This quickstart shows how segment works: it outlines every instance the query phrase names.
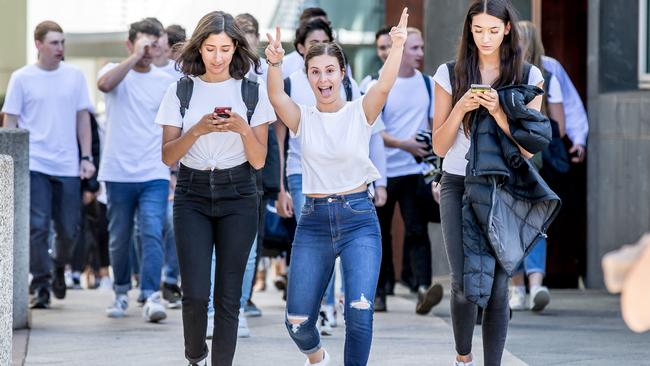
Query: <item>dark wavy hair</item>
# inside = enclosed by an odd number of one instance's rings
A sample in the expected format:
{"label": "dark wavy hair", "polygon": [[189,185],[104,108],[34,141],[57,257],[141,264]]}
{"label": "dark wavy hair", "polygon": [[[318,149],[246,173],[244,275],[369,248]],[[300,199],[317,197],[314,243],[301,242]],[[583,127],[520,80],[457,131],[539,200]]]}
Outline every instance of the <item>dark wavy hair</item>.
{"label": "dark wavy hair", "polygon": [[[454,105],[458,102],[473,83],[482,83],[479,67],[479,51],[474,41],[472,33],[472,20],[474,16],[484,13],[498,18],[506,24],[510,24],[511,28],[508,34],[504,38],[499,48],[500,56],[499,78],[491,85],[495,89],[502,86],[522,83],[523,75],[523,57],[519,45],[519,35],[517,27],[518,17],[509,0],[474,0],[469,7],[463,26],[463,31],[458,49],[454,71],[454,82],[452,99]],[[466,114],[463,120],[463,126],[465,133],[469,133],[474,112]]]}
{"label": "dark wavy hair", "polygon": [[331,56],[336,58],[339,64],[339,67],[345,75],[345,69],[346,61],[343,50],[341,46],[335,42],[331,42],[329,43],[319,43],[310,48],[305,57],[305,70],[308,70],[308,65],[310,60],[315,57],[323,55]]}
{"label": "dark wavy hair", "polygon": [[333,33],[332,29],[329,24],[321,19],[315,19],[310,21],[302,23],[296,31],[294,42],[294,46],[297,52],[299,44],[304,45],[307,38],[313,31],[321,30],[326,33],[331,43],[333,40]]}
{"label": "dark wavy hair", "polygon": [[235,49],[229,68],[229,72],[231,77],[238,80],[243,79],[253,65],[256,73],[260,73],[260,61],[256,52],[251,49],[242,30],[237,26],[232,15],[221,11],[215,11],[207,14],[200,19],[194,32],[189,40],[183,44],[181,52],[176,62],[176,67],[186,75],[198,76],[205,73],[206,69],[201,57],[200,50],[202,44],[211,34],[219,34],[225,32],[233,41]]}

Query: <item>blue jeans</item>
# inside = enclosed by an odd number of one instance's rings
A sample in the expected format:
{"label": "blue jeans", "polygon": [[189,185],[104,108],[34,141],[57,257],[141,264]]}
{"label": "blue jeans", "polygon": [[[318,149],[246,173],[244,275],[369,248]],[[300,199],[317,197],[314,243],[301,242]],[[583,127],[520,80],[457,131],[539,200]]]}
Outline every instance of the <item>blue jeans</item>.
{"label": "blue jeans", "polygon": [[[249,256],[247,260],[245,272],[243,277],[242,290],[242,294],[240,300],[240,308],[243,308],[244,306],[250,298],[250,292],[252,285],[252,280],[255,273],[255,267],[257,247],[257,236],[253,243]],[[213,250],[211,269],[211,277],[210,295],[208,305],[208,315],[214,315],[214,306],[213,302],[214,298],[214,284],[216,264],[216,256]]]}
{"label": "blue jeans", "polygon": [[[52,260],[57,268],[69,263],[72,258],[76,241],[80,231],[81,213],[81,198],[80,179],[76,177],[64,177],[52,176],[30,170],[30,272],[33,276],[30,287],[33,291],[41,287],[49,289],[51,284]],[[53,222],[55,235],[53,241],[54,247],[52,258],[49,253],[51,222]]]}
{"label": "blue jeans", "polygon": [[179,268],[174,236],[173,225],[173,200],[168,200],[167,217],[164,228],[164,262],[162,272],[162,282],[169,284],[178,284]]}
{"label": "blue jeans", "polygon": [[167,202],[169,181],[165,180],[153,180],[139,183],[128,183],[106,182],[108,205],[107,215],[108,219],[110,262],[113,268],[115,280],[114,287],[116,294],[126,294],[131,288],[131,258],[134,218],[137,211],[141,245],[140,262],[140,281],[141,297],[146,298],[160,289],[160,276],[163,258],[163,232],[167,211]]}
{"label": "blue jeans", "polygon": [[545,273],[546,265],[546,261],[547,243],[545,238],[541,237],[534,245],[533,249],[529,252],[520,266],[516,272],[517,273],[525,272],[527,276],[533,273],[541,273],[543,276]]}
{"label": "blue jeans", "polygon": [[357,365],[366,365],[371,347],[375,293],[381,261],[381,234],[374,205],[367,192],[339,195],[316,199],[307,197],[296,232],[292,250],[291,270],[289,274],[286,314],[286,325],[291,337],[303,353],[308,354],[318,351],[321,347],[319,332],[316,327],[321,301],[333,271],[336,257],[340,257],[343,271],[346,291],[345,317],[346,333],[344,362],[346,366]]}
{"label": "blue jeans", "polygon": [[[302,174],[294,174],[287,177],[288,185],[293,204],[294,213],[296,222],[300,221],[301,211],[305,203],[305,196],[302,192]],[[330,305],[334,304],[335,291],[334,287],[335,281],[335,272],[333,272],[331,278],[324,296],[325,304]]]}

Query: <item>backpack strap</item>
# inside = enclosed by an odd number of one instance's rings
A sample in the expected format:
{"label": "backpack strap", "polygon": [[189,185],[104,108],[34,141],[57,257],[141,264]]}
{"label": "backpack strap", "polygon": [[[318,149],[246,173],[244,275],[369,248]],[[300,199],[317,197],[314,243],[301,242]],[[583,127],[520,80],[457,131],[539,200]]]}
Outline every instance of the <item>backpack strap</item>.
{"label": "backpack strap", "polygon": [[259,85],[257,82],[249,80],[249,79],[245,77],[242,79],[241,90],[241,95],[247,109],[247,120],[249,125],[257,105],[259,98]]}
{"label": "backpack strap", "polygon": [[371,80],[378,80],[379,76],[379,75],[378,71],[377,73],[371,74]]}
{"label": "backpack strap", "polygon": [[431,110],[432,104],[432,89],[431,80],[428,74],[422,73],[422,75],[427,91],[429,99],[427,114],[427,118]]}
{"label": "backpack strap", "polygon": [[346,96],[346,101],[348,101],[348,102],[352,100],[352,88],[350,79],[346,73],[342,81],[342,85],[343,85]]}
{"label": "backpack strap", "polygon": [[182,118],[184,118],[186,110],[189,108],[189,104],[192,96],[193,90],[193,80],[188,76],[183,76],[177,81],[177,85],[176,94],[180,102],[180,113]]}
{"label": "backpack strap", "polygon": [[290,77],[286,77],[284,80],[284,91],[290,98],[291,96],[291,81]]}
{"label": "backpack strap", "polygon": [[455,70],[454,72],[456,61],[451,61],[444,64],[447,66],[449,77],[449,79],[452,91],[452,95],[453,97],[455,86]]}

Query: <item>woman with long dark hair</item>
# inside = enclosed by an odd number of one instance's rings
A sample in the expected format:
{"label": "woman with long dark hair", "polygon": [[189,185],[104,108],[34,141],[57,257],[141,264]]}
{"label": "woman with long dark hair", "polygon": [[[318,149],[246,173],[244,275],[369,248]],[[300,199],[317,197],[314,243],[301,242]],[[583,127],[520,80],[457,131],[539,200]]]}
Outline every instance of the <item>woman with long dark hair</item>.
{"label": "woman with long dark hair", "polygon": [[379,79],[362,98],[347,103],[340,93],[345,72],[345,64],[342,48],[335,43],[322,43],[312,46],[305,56],[305,68],[310,85],[316,99],[316,106],[297,105],[284,91],[280,66],[284,55],[279,27],[274,38],[268,34],[269,44],[265,51],[269,65],[268,82],[269,97],[280,119],[300,142],[302,150],[302,190],[306,197],[301,213],[293,244],[285,323],[290,335],[299,348],[307,357],[306,365],[331,365],[331,359],[322,347],[316,324],[322,298],[333,270],[336,257],[340,255],[346,292],[344,317],[346,325],[346,336],[344,362],[347,366],[366,365],[371,347],[374,299],[381,259],[381,237],[376,211],[367,186],[381,176],[369,158],[369,143],[374,122],[380,114],[392,86],[396,80],[406,38],[407,9],[404,9],[399,25],[391,30],[392,48]]}
{"label": "woman with long dark hair", "polygon": [[[477,318],[478,306],[468,300],[464,291],[464,268],[465,262],[462,207],[467,165],[466,155],[474,141],[470,141],[469,134],[475,113],[481,108],[485,109],[504,134],[511,139],[508,120],[500,104],[496,88],[517,84],[543,85],[543,78],[539,69],[531,66],[528,78],[524,81],[524,64],[516,27],[517,16],[508,0],[474,0],[470,6],[463,25],[462,35],[455,63],[451,65],[444,64],[439,67],[435,75],[435,104],[433,146],[436,154],[444,157],[440,203],[443,237],[450,265],[452,282],[451,301],[451,315],[457,355],[453,365],[474,365],[471,350],[474,326]],[[489,299],[484,311],[482,323],[485,365],[500,365],[506,338],[509,318],[507,274],[497,263]],[[488,84],[492,88],[482,93],[472,91],[471,84]],[[542,96],[533,99],[527,107],[539,110]],[[529,158],[533,155],[519,147],[522,156]]]}
{"label": "woman with long dark hair", "polygon": [[235,24],[231,14],[216,11],[207,14],[199,22],[191,38],[183,47],[177,63],[181,70],[191,81],[191,100],[187,109],[183,108],[177,92],[180,82],[171,85],[161,104],[156,122],[163,125],[163,161],[169,165],[180,160],[180,166],[174,204],[174,227],[182,284],[183,297],[182,302],[185,354],[191,365],[197,365],[208,356],[208,348],[206,344],[207,307],[210,291],[210,272],[212,253],[216,250],[214,335],[212,339],[212,365],[231,365],[235,351],[242,282],[246,264],[258,227],[258,197],[254,172],[264,166],[267,150],[267,124],[276,119],[264,88],[253,83],[251,87],[257,88],[258,101],[252,114],[247,122],[248,106],[242,95],[246,87],[241,83],[252,83],[244,78],[252,66],[259,68],[259,58],[250,48],[244,34]]}

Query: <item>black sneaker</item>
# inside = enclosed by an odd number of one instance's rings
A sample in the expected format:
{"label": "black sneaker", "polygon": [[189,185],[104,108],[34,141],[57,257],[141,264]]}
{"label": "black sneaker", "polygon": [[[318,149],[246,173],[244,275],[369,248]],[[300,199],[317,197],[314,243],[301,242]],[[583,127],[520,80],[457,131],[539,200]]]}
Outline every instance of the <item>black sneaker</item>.
{"label": "black sneaker", "polygon": [[375,296],[374,308],[374,312],[385,312],[387,311],[386,300],[385,296],[380,295],[376,295],[378,296]]}
{"label": "black sneaker", "polygon": [[171,303],[176,303],[182,299],[182,292],[180,288],[177,284],[171,284],[162,282],[161,285],[161,290],[163,299]]}
{"label": "black sneaker", "polygon": [[52,283],[52,291],[54,295],[57,299],[65,299],[67,286],[65,282],[65,274],[64,267],[57,267],[54,271]]}
{"label": "black sneaker", "polygon": [[42,287],[34,290],[34,294],[30,302],[30,308],[35,309],[46,309],[50,307],[50,292],[46,287]]}
{"label": "black sneaker", "polygon": [[384,287],[384,291],[387,296],[391,296],[395,295],[394,289],[395,285],[395,283],[390,281],[387,281]]}
{"label": "black sneaker", "polygon": [[416,313],[420,315],[425,315],[429,313],[433,307],[441,301],[443,297],[443,289],[442,285],[436,283],[432,285],[427,289],[421,286],[418,292],[418,301],[416,307]]}

